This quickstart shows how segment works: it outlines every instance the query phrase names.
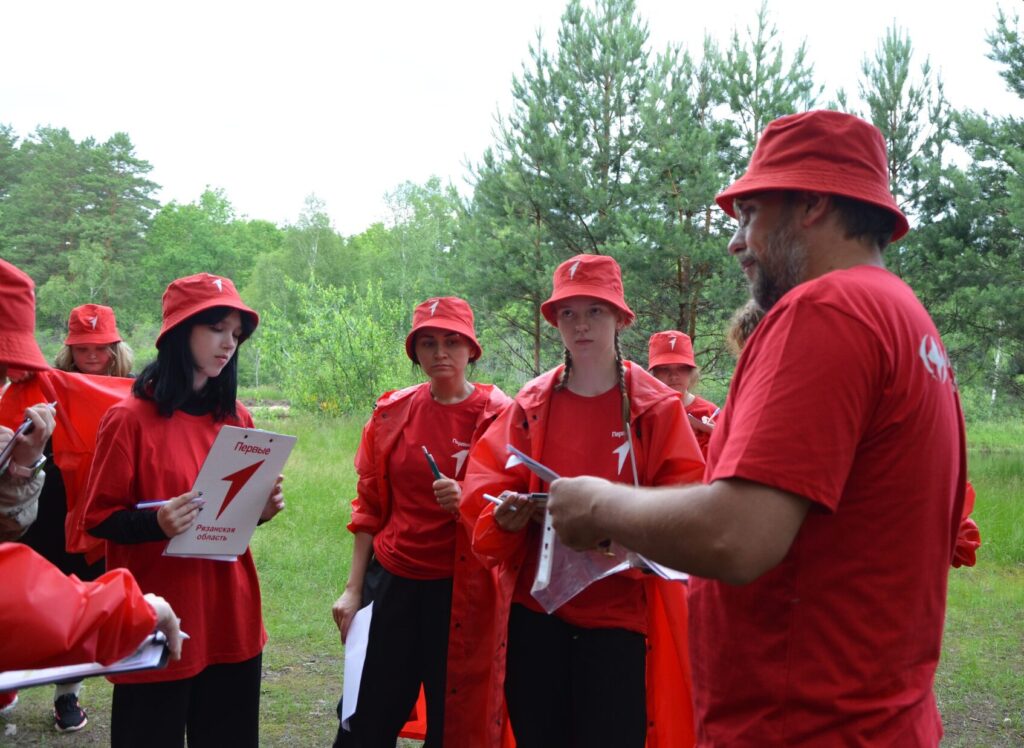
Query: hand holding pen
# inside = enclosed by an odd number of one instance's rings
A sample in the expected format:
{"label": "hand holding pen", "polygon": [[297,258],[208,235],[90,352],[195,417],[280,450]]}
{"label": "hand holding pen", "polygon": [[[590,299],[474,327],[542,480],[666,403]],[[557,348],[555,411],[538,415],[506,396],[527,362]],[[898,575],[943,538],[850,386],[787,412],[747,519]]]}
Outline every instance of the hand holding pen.
{"label": "hand holding pen", "polygon": [[159,506],[157,517],[160,528],[168,538],[172,538],[188,530],[196,519],[203,505],[203,500],[199,498],[200,494],[196,491],[190,491],[165,502]]}
{"label": "hand holding pen", "polygon": [[435,497],[442,508],[452,514],[457,516],[459,509],[459,503],[461,496],[461,487],[457,481],[446,477],[441,473],[434,459],[425,446],[420,446],[423,452],[435,479],[432,485]]}
{"label": "hand holding pen", "polygon": [[43,450],[55,427],[55,411],[57,402],[40,403],[26,409],[24,420],[13,433],[10,439],[1,444],[3,456],[0,460],[0,474],[6,469],[8,463],[12,461],[18,465],[27,466],[35,464],[43,454]]}

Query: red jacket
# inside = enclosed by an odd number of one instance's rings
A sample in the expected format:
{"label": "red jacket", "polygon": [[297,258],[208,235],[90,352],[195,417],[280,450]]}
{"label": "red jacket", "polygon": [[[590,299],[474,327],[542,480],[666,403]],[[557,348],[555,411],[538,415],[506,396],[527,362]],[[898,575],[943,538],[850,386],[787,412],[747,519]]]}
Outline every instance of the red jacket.
{"label": "red jacket", "polygon": [[0,627],[0,671],[43,668],[91,662],[109,664],[130,655],[154,629],[157,620],[153,609],[144,599],[132,575],[123,569],[108,572],[94,582],[83,583],[73,576],[67,576],[27,546],[16,543],[2,543],[0,549]]}
{"label": "red jacket", "polygon": [[57,402],[55,417],[56,424],[52,439],[54,460],[61,471],[64,483],[68,511],[65,526],[67,552],[84,553],[90,564],[104,556],[104,541],[81,532],[81,514],[84,509],[83,498],[86,480],[93,456],[99,424],[106,411],[129,394],[133,380],[128,378],[97,376],[52,369],[38,372],[29,380],[11,384],[0,399],[0,424],[13,428],[22,421],[25,408],[41,402]]}
{"label": "red jacket", "polygon": [[[450,748],[482,748],[501,745],[505,727],[503,695],[496,704],[489,705],[487,699],[493,697],[490,679],[504,653],[497,645],[505,636],[499,632],[496,604],[496,574],[481,565],[470,550],[471,523],[462,520],[456,533],[452,602],[449,637],[444,744]],[[359,477],[348,529],[352,532],[376,533],[387,523],[391,508],[391,495],[386,467],[391,453],[408,420],[409,405],[415,393],[427,382],[400,390],[386,393],[377,401],[374,412],[364,428],[355,463]],[[498,415],[512,401],[497,386],[485,384],[475,384],[488,398],[475,426],[471,444],[475,443]],[[409,724],[402,734],[408,737],[423,737],[415,727]]]}
{"label": "red jacket", "polygon": [[[474,523],[472,548],[485,564],[499,568],[499,597],[502,634],[499,651],[504,652],[508,613],[519,570],[527,550],[525,533],[508,533],[492,520],[495,506],[481,497],[485,492],[496,496],[504,490],[540,491],[540,480],[523,466],[506,471],[507,444],[511,444],[532,455],[542,454],[551,395],[564,367],[558,367],[527,383],[471,452],[460,508],[467,523]],[[648,611],[648,637],[649,649],[647,673],[648,748],[684,748],[694,742],[688,648],[686,593],[684,585],[651,576],[644,579]],[[661,485],[696,483],[702,479],[704,463],[677,393],[634,364],[626,362],[626,380],[630,403],[630,418],[640,485]],[[500,692],[504,682],[504,660],[489,682]]]}

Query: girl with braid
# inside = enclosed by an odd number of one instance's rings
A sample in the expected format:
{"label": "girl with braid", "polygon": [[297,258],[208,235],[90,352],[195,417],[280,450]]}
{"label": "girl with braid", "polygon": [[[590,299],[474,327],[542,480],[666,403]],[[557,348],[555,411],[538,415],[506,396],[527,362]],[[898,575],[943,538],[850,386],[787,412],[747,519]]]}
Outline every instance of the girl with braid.
{"label": "girl with braid", "polygon": [[[517,747],[609,745],[625,748],[692,745],[693,741],[686,628],[685,586],[632,569],[600,579],[548,615],[531,593],[537,573],[545,508],[524,492],[543,492],[547,487],[521,464],[506,468],[509,443],[563,476],[591,475],[642,486],[699,482],[704,464],[677,393],[620,355],[619,335],[636,317],[624,300],[620,267],[611,256],[577,255],[555,270],[553,294],[541,307],[542,315],[561,332],[566,363],[527,383],[472,450],[459,511],[474,524],[473,551],[499,572],[499,611],[508,621],[505,672],[495,674],[494,688],[503,688]],[[485,494],[502,499],[499,505],[485,498]]]}

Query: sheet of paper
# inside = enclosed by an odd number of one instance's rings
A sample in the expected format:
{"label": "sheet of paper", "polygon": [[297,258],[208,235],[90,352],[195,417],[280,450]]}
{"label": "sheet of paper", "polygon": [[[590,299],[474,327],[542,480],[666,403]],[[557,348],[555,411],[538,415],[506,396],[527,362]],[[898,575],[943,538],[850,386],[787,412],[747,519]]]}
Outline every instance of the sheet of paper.
{"label": "sheet of paper", "polygon": [[85,663],[67,666],[30,670],[0,672],[0,691],[14,690],[66,680],[77,680],[88,677],[117,673],[160,668],[166,665],[168,654],[165,637],[160,631],[147,637],[135,652],[122,660],[107,666],[96,663]]}
{"label": "sheet of paper", "polygon": [[223,560],[235,557],[245,552],[276,479],[282,471],[296,441],[296,437],[255,429],[224,426],[220,431],[193,485],[193,490],[201,492],[205,503],[192,527],[169,541],[164,553],[170,556],[198,556]]}
{"label": "sheet of paper", "polygon": [[349,720],[356,711],[360,684],[366,654],[373,604],[372,602],[355,614],[349,628],[345,644],[344,674],[341,725],[344,730],[349,731]]}

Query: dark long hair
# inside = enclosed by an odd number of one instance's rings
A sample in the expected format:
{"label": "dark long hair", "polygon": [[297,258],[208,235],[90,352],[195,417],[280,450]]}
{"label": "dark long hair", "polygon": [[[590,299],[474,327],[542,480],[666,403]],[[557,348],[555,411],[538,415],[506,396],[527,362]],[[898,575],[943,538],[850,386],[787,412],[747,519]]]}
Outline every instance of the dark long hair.
{"label": "dark long hair", "polygon": [[[238,347],[218,376],[210,378],[199,392],[193,390],[195,362],[191,352],[190,341],[192,329],[198,325],[215,325],[236,309],[225,306],[217,306],[199,312],[183,321],[165,334],[158,351],[157,359],[146,366],[136,379],[132,388],[133,396],[155,402],[159,414],[168,418],[188,404],[190,410],[211,413],[216,421],[236,416]],[[242,334],[239,340],[239,346],[254,332],[255,326],[250,315],[240,311]]]}

